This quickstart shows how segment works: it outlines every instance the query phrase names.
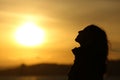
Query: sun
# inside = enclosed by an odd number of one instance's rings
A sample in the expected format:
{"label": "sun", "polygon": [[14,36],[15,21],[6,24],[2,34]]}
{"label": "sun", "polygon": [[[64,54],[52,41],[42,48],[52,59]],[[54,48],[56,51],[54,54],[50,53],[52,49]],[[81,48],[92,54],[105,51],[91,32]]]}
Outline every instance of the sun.
{"label": "sun", "polygon": [[15,37],[17,42],[22,45],[27,46],[35,46],[43,43],[44,42],[45,34],[44,30],[39,27],[36,25],[34,24],[36,23],[31,22],[27,22],[21,26],[16,30]]}

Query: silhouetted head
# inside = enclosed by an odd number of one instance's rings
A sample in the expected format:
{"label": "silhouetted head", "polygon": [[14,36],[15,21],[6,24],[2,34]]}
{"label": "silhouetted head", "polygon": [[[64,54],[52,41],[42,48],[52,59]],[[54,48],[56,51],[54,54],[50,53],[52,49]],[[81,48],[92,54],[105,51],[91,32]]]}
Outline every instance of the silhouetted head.
{"label": "silhouetted head", "polygon": [[104,48],[102,47],[108,48],[108,43],[107,36],[104,30],[103,30],[97,26],[95,25],[90,25],[88,26],[81,31],[79,31],[79,33],[75,40],[76,42],[80,43],[81,47],[85,47],[98,48]]}

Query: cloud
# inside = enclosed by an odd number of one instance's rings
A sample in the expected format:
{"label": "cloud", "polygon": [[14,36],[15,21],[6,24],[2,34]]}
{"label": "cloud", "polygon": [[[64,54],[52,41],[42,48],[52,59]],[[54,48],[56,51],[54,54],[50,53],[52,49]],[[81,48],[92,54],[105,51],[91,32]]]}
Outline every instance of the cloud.
{"label": "cloud", "polygon": [[48,16],[51,16],[53,18],[60,19],[58,20],[64,21],[68,21],[75,22],[75,21],[77,22],[83,19],[88,19],[97,17],[97,18],[102,16],[102,18],[107,16],[110,15],[110,16],[115,14],[118,13],[120,5],[119,4],[120,0],[119,2],[111,0],[112,1],[104,0],[106,1],[100,0],[102,1],[96,0],[91,0],[93,1],[85,0],[16,0],[18,1],[14,0],[0,0],[2,1],[0,5],[0,6],[2,9],[3,10],[16,12],[23,13],[33,13],[44,14]]}

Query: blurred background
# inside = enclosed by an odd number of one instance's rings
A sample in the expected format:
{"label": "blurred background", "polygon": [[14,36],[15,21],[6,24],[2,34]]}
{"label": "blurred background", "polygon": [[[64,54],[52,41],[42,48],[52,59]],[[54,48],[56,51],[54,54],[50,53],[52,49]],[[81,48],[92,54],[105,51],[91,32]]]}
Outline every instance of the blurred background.
{"label": "blurred background", "polygon": [[[44,66],[44,69],[48,69],[46,72],[51,69],[45,68],[46,65],[57,67],[57,70],[62,68],[64,72],[63,73],[60,69],[61,72],[55,72],[59,74],[63,74],[67,76],[66,74],[69,70],[71,64],[73,63],[74,57],[71,51],[71,49],[79,45],[74,41],[74,40],[77,35],[78,35],[78,31],[82,30],[84,28],[88,25],[93,24],[95,24],[99,26],[105,30],[108,36],[110,49],[109,50],[109,55],[110,65],[113,64],[120,65],[120,61],[119,63],[120,57],[120,25],[119,20],[120,22],[120,1],[118,0],[0,0],[0,67],[1,71],[0,74],[3,75],[9,75],[9,69],[14,72],[12,73],[19,75],[17,74],[23,75],[28,73],[20,72],[28,69],[28,72],[33,69],[38,69],[36,70],[37,72],[41,65]],[[114,78],[114,80],[119,78],[116,75],[120,74],[118,70],[119,73],[114,73],[116,74]],[[37,78],[31,78],[31,80],[37,80]],[[112,67],[113,71],[115,67],[116,66]],[[2,70],[6,70],[7,69],[6,73]],[[67,78],[65,77],[60,77],[65,79]],[[119,70],[119,68],[119,67],[115,69]],[[42,75],[44,71],[41,71]],[[18,80],[24,80],[22,79],[24,78],[20,79]],[[56,71],[52,71],[50,72],[54,72]],[[37,73],[36,71],[36,75],[38,75]],[[109,78],[109,80],[113,79]],[[34,67],[37,66],[38,68]],[[111,66],[110,69],[108,68],[110,70],[111,70]],[[7,79],[8,80],[11,78]],[[5,79],[0,79],[3,80]]]}

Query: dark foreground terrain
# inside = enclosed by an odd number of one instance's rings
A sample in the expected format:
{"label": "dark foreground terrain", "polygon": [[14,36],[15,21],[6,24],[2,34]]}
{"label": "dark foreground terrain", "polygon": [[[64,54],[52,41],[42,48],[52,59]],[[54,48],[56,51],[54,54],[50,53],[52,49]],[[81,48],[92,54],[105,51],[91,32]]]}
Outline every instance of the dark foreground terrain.
{"label": "dark foreground terrain", "polygon": [[[5,70],[1,70],[0,72],[0,76],[50,76],[54,75],[54,76],[56,75],[67,76],[68,71],[69,72],[71,65],[65,65],[51,64],[39,64],[28,66],[27,66],[24,64],[21,65],[21,66],[14,68],[7,69]],[[120,60],[116,61],[110,61],[108,62],[107,71],[107,75],[110,76],[120,76]]]}

